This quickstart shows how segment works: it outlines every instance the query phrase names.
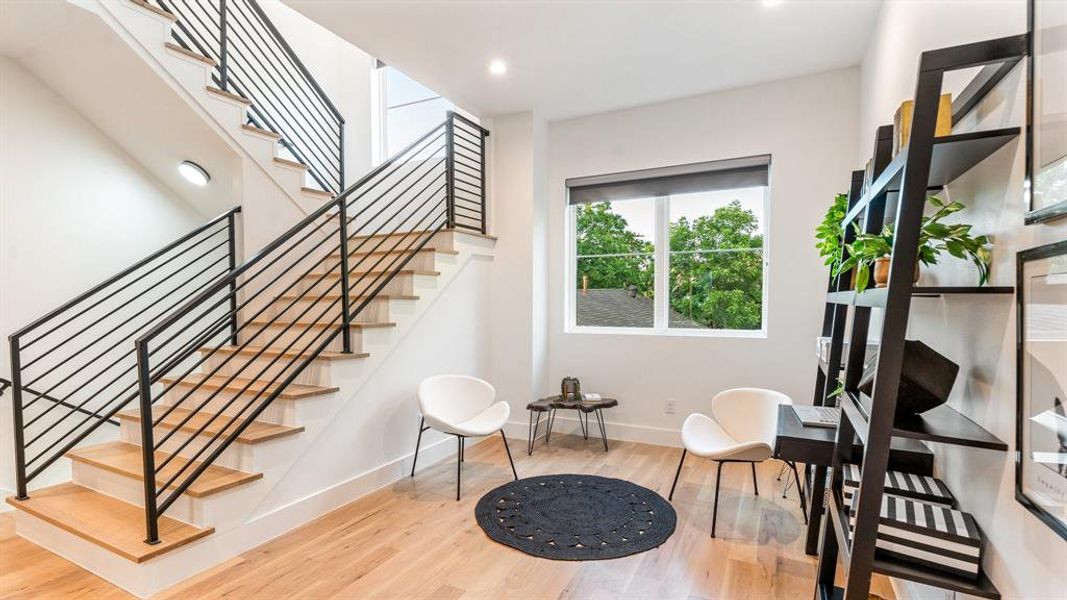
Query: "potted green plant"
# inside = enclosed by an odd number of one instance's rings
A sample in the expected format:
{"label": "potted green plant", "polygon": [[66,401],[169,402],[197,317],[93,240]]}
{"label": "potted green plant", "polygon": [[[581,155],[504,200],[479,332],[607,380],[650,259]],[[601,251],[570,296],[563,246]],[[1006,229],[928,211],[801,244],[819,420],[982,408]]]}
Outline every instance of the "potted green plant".
{"label": "potted green plant", "polygon": [[[919,240],[918,262],[929,266],[937,264],[943,251],[959,259],[969,259],[979,270],[979,286],[988,283],[991,255],[990,241],[986,235],[972,236],[970,232],[972,226],[968,224],[947,224],[940,222],[944,218],[965,208],[963,204],[956,202],[947,203],[934,196],[928,196],[926,201],[937,209],[933,214],[923,217]],[[872,274],[877,287],[884,287],[888,281],[889,264],[894,241],[893,225],[887,224],[879,234],[859,233],[858,226],[855,240],[846,246],[849,255],[847,259],[836,266],[835,275],[856,267],[855,286],[856,291],[863,291],[869,284]],[[919,273],[916,263],[916,281]]]}
{"label": "potted green plant", "polygon": [[816,245],[820,257],[824,259],[824,264],[831,266],[831,271],[836,273],[838,264],[840,260],[843,238],[843,230],[842,225],[847,212],[847,194],[837,194],[819,226],[815,229]]}

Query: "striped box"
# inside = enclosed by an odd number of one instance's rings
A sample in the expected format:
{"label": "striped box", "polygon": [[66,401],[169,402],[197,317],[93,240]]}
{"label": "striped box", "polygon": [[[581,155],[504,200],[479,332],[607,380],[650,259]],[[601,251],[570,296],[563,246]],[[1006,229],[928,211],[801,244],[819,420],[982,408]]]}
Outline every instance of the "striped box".
{"label": "striped box", "polygon": [[[884,493],[951,507],[955,505],[955,500],[948,488],[941,480],[928,476],[887,470],[884,485]],[[845,506],[851,509],[854,494],[858,489],[861,471],[858,465],[852,464],[845,464],[843,468],[843,485],[842,489]]]}
{"label": "striped box", "polygon": [[[887,494],[883,499],[876,542],[876,548],[881,555],[973,580],[977,578],[983,553],[982,537],[979,528],[971,515],[945,506],[922,502]],[[855,513],[850,508],[850,531],[855,529]]]}

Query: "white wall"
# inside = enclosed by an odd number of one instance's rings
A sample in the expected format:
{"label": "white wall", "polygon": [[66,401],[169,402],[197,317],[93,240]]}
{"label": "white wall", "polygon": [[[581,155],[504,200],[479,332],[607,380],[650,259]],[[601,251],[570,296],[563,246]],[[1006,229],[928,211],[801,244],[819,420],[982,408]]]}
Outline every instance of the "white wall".
{"label": "white wall", "polygon": [[546,197],[544,193],[546,148],[546,125],[532,113],[527,112],[493,118],[490,128],[492,176],[490,182],[491,201],[490,232],[499,238],[495,249],[488,328],[492,333],[491,380],[501,397],[511,402],[513,423],[526,418],[525,405],[543,391],[548,352],[546,333],[547,296],[545,258]]}
{"label": "white wall", "polygon": [[[0,227],[0,330],[4,337],[46,312],[190,230],[205,220],[59,97],[16,62],[0,56]],[[8,490],[14,488],[10,395],[8,391],[0,402],[0,486]],[[9,375],[7,343],[0,345],[0,372]]]}
{"label": "white wall", "polygon": [[278,0],[268,0],[260,3],[263,9],[345,119],[345,186],[350,185],[370,169],[372,162],[372,138],[371,134],[372,100],[371,84],[376,59]]}
{"label": "white wall", "polygon": [[[1014,500],[1015,354],[1015,306],[1012,297],[991,299],[957,298],[913,300],[909,333],[960,364],[961,370],[949,403],[1008,443],[1012,451],[998,452],[933,444],[938,472],[959,499],[963,510],[973,513],[988,539],[985,567],[1005,598],[1062,598],[1067,585],[1067,544]],[[917,2],[890,0],[883,6],[872,43],[862,64],[860,146],[854,166],[862,166],[869,156],[876,126],[890,123],[900,101],[913,96],[920,51],[1026,32],[1026,3],[1021,1],[971,3],[965,12],[955,1]],[[1023,226],[1024,139],[1019,138],[947,188],[946,195],[969,206],[957,219],[974,224],[976,232],[994,235],[992,285],[1014,285],[1016,251],[1067,238],[1067,220],[1048,225]],[[972,116],[959,124],[953,132],[1025,125],[1025,73],[1018,67]],[[976,271],[967,264],[950,258],[932,269],[924,269],[921,282],[974,285]],[[906,584],[904,594],[926,597],[947,597],[942,591]],[[963,82],[955,76],[947,89],[958,92]]]}
{"label": "white wall", "polygon": [[[712,395],[730,387],[755,386],[779,389],[801,402],[810,402],[814,381],[813,339],[819,331],[826,274],[813,246],[812,231],[835,193],[846,190],[856,154],[858,91],[858,69],[849,69],[554,123],[549,127],[547,198],[547,334],[548,346],[547,377],[539,383],[538,393],[552,392],[562,376],[577,376],[585,389],[620,398],[620,406],[608,412],[610,435],[677,446],[681,423],[690,412],[707,411]],[[768,334],[766,338],[636,336],[564,333],[566,178],[746,156],[772,154],[769,225],[769,291]],[[664,413],[666,398],[677,399],[676,415]],[[498,206],[497,217],[508,208]],[[513,199],[497,197],[498,204]]]}

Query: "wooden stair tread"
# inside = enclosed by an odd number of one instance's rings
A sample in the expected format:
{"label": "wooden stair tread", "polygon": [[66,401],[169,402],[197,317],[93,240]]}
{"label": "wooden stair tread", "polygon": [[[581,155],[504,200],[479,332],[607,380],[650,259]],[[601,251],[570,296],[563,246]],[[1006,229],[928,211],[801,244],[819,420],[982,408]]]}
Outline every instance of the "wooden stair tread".
{"label": "wooden stair tread", "polygon": [[144,0],[129,0],[134,4],[141,8],[163,17],[171,21],[177,21],[177,18],[174,14],[150,4]]}
{"label": "wooden stair tread", "polygon": [[[371,298],[382,300],[419,300],[420,296],[416,295],[402,294],[379,294],[374,296],[358,294],[356,295],[350,295],[350,299],[354,301],[362,301]],[[305,294],[297,294],[284,294],[278,297],[279,300],[292,300],[297,298],[318,299],[321,294],[315,294],[311,293]],[[341,297],[341,293],[328,293],[322,296],[322,300],[333,300]]]}
{"label": "wooden stair tread", "polygon": [[[108,471],[143,481],[142,449],[139,445],[118,441],[114,441],[76,449],[69,452],[65,455],[72,460],[95,466]],[[262,473],[250,473],[211,464],[187,489],[185,493],[192,497],[203,497],[262,478]],[[177,455],[157,475],[157,485],[167,481],[190,462],[188,458]],[[168,455],[157,451],[156,456],[157,467]],[[193,465],[185,470],[186,475],[203,463],[193,460]]]}
{"label": "wooden stair tread", "polygon": [[223,90],[213,86],[206,86],[207,91],[211,93],[236,102],[249,106],[253,103],[251,100],[242,96]]}
{"label": "wooden stair tread", "polygon": [[280,140],[282,136],[275,132],[265,129],[256,126],[248,123],[244,123],[241,128],[247,132],[276,140]]}
{"label": "wooden stair tread", "polygon": [[[204,352],[216,351],[215,353],[227,354],[231,355],[236,354],[244,356],[255,356],[261,352],[260,358],[282,356],[288,358],[303,356],[305,354],[297,350],[282,350],[274,348],[250,345],[240,349],[236,346],[224,346],[217,349],[213,347],[201,347],[199,351]],[[348,353],[329,351],[323,351],[314,359],[331,361],[364,358],[368,357],[370,353]]]}
{"label": "wooden stair tread", "polygon": [[[191,387],[198,384],[203,389],[214,390],[224,387],[229,391],[238,391],[248,385],[247,393],[256,393],[265,389],[271,391],[280,384],[261,381],[255,381],[244,378],[235,378],[227,383],[230,377],[221,375],[214,375],[207,377],[198,374],[186,377],[176,383],[178,387]],[[328,387],[293,383],[286,387],[278,397],[285,399],[297,399],[332,393],[338,391],[339,387]],[[161,382],[167,385],[176,381],[172,378],[162,378]]]}
{"label": "wooden stair tread", "polygon": [[[352,322],[349,327],[360,329],[383,328],[396,327],[396,322]],[[298,321],[297,321],[296,325],[319,328],[337,326],[339,322]],[[251,321],[250,323],[257,326],[266,325],[289,325],[295,322],[291,320],[279,319],[272,321]]]}
{"label": "wooden stair tread", "polygon": [[216,62],[213,58],[203,55],[171,42],[166,42],[165,46],[168,50],[212,67],[216,66]]}
{"label": "wooden stair tread", "polygon": [[[435,270],[413,269],[402,269],[396,274],[405,275],[441,276],[440,272]],[[370,275],[374,276],[391,274],[393,271],[352,271],[350,275]],[[332,271],[324,274],[326,278],[340,278],[340,273]],[[323,275],[322,273],[311,273],[304,276],[305,279],[310,278],[317,278]]]}
{"label": "wooden stair tread", "polygon": [[70,482],[33,491],[27,500],[7,497],[8,504],[94,544],[105,548],[130,561],[141,563],[211,534],[215,528],[201,528],[164,516],[159,519],[160,544],[150,545],[145,543],[145,512],[143,508]]}
{"label": "wooden stair tread", "polygon": [[286,167],[303,170],[307,170],[308,166],[302,163],[279,157],[274,157],[273,161],[278,164]]}
{"label": "wooden stair tread", "polygon": [[326,198],[333,198],[333,193],[328,191],[318,189],[304,186],[301,189],[302,192],[307,194],[312,195],[318,196]]}
{"label": "wooden stair tread", "polygon": [[[348,256],[374,256],[400,254],[404,254],[412,251],[405,249],[391,249],[389,250],[357,251],[350,252]],[[432,247],[424,247],[413,252],[418,253],[433,253],[449,255],[459,255],[458,251]],[[330,258],[340,258],[340,252],[336,251],[330,254]]]}
{"label": "wooden stair tread", "polygon": [[[413,230],[413,231],[384,234],[360,235],[354,235],[349,238],[351,240],[360,240],[389,237],[409,237],[415,235],[435,234],[433,230]],[[444,228],[435,233],[443,234],[448,233],[455,233],[497,241],[497,237],[489,234],[485,234],[480,232],[463,228]],[[330,218],[338,218],[335,214]]]}
{"label": "wooden stair tread", "polygon": [[[211,422],[216,413],[204,411],[196,412],[182,408],[175,408],[155,427],[165,433],[171,431],[176,427],[185,432],[195,432],[209,422],[200,435],[211,436],[221,433],[228,435],[236,428],[237,423],[231,423],[233,416],[223,414]],[[253,444],[301,432],[305,429],[301,426],[288,426],[254,420],[248,428],[237,437],[236,442],[247,444]],[[140,422],[139,410],[119,412],[118,418]],[[157,407],[158,414],[162,414],[166,407]],[[186,423],[181,424],[186,417],[190,417]]]}

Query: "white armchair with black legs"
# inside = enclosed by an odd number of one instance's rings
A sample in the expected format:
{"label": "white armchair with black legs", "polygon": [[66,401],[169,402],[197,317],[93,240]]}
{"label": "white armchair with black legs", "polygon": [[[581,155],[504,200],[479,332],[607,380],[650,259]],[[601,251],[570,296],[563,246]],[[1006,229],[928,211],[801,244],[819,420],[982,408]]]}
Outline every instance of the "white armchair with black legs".
{"label": "white armchair with black legs", "polygon": [[467,437],[484,437],[500,432],[514,477],[517,481],[517,474],[506,439],[502,429],[510,414],[510,407],[506,401],[495,401],[495,390],[491,384],[478,378],[459,375],[439,375],[424,379],[420,384],[417,392],[421,417],[411,475],[414,476],[422,432],[432,429],[457,437],[457,477],[456,500],[460,499],[461,468],[464,457],[464,442]]}
{"label": "white armchair with black legs", "polygon": [[[778,407],[783,404],[793,404],[788,396],[779,392],[756,388],[738,388],[720,392],[711,401],[712,418],[700,413],[694,413],[688,416],[683,425],[681,433],[684,447],[668,499],[672,501],[674,492],[687,453],[717,461],[717,468],[711,537],[715,537],[721,472],[724,463],[749,463],[752,471],[755,494],[758,495],[755,464],[772,458],[777,430]],[[794,463],[788,463],[792,468],[799,489],[799,477]],[[804,493],[800,490],[802,513],[804,509]]]}

